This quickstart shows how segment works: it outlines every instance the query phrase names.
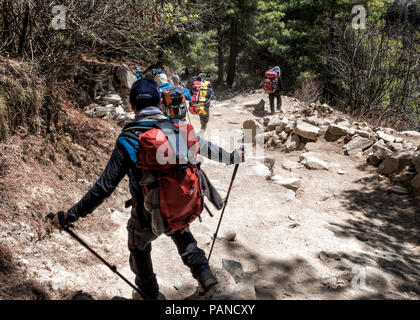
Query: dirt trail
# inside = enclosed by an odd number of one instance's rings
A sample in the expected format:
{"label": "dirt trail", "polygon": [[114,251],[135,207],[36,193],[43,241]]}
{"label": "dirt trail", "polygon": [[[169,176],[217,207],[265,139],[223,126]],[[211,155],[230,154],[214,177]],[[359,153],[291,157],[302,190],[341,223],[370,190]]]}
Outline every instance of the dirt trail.
{"label": "dirt trail", "polygon": [[[241,164],[222,225],[232,227],[237,233],[236,242],[217,241],[211,263],[214,269],[220,269],[222,258],[236,259],[243,264],[245,272],[255,280],[256,299],[348,299],[371,298],[417,299],[420,295],[419,203],[408,196],[389,193],[387,182],[378,178],[375,168],[365,166],[365,160],[344,156],[339,145],[321,140],[307,147],[329,163],[331,168],[327,171],[311,171],[304,168],[282,169],[281,163],[286,159],[297,164],[300,151],[287,153],[276,150],[265,154],[276,158],[275,173],[285,177],[302,178],[302,183],[295,198],[287,196],[286,189],[252,173],[253,161]],[[131,297],[131,289],[64,233],[57,233],[26,248],[26,268],[28,276],[58,293],[54,298],[65,298],[80,289],[97,299],[109,299],[114,296]],[[122,207],[127,195],[127,183],[123,182],[115,195],[92,215],[101,219],[85,219],[79,222],[76,232],[119,268],[121,273],[134,280],[128,264],[128,257],[126,225],[130,212]],[[196,283],[178,255],[175,246],[168,237],[162,236],[153,243],[154,267],[162,290],[169,299],[184,299],[195,292]],[[259,93],[215,102],[208,130],[211,135],[223,135],[221,128],[230,130],[241,129],[243,121],[253,117],[243,104],[263,98],[269,103],[265,95]],[[225,193],[234,167],[204,160],[203,167],[221,193]],[[194,222],[191,228],[201,247],[208,252],[210,248],[211,236],[217,225],[219,213],[213,219],[204,213],[202,223]],[[364,288],[352,288],[352,280],[359,268],[365,268],[366,284]],[[283,101],[287,114],[293,102],[287,98]],[[192,116],[193,124],[199,129],[198,117]],[[338,175],[337,169],[345,170],[346,175]],[[74,202],[83,193],[74,196]],[[100,224],[108,219],[112,222]]]}

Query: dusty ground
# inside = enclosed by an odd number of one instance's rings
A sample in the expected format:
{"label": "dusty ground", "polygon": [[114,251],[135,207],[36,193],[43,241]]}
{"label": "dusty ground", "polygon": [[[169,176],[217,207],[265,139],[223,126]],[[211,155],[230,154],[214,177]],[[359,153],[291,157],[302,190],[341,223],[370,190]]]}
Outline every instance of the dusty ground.
{"label": "dusty ground", "polygon": [[[217,241],[210,265],[215,269],[220,269],[222,258],[236,259],[243,264],[245,272],[255,280],[256,299],[418,299],[420,295],[419,199],[389,193],[387,181],[379,177],[374,168],[365,165],[365,160],[344,156],[338,143],[328,143],[322,140],[306,146],[330,164],[330,171],[313,171],[297,167],[289,171],[282,168],[281,164],[286,159],[296,164],[301,151],[286,154],[278,150],[265,153],[276,158],[275,173],[285,177],[297,177],[303,180],[295,198],[288,198],[284,188],[252,173],[253,160],[241,165],[223,221],[223,226],[231,226],[238,234],[235,242]],[[17,217],[10,228],[10,220],[0,219],[3,229],[0,234],[0,280],[7,284],[0,287],[0,298],[44,298],[61,299],[70,297],[80,289],[98,299],[109,299],[114,296],[131,297],[131,289],[64,233],[57,232],[37,237],[29,224],[20,225]],[[127,196],[125,180],[114,195],[88,218],[77,223],[76,232],[110,261],[116,265],[121,273],[134,280],[128,264],[127,233],[125,228],[130,212],[122,208]],[[195,292],[196,284],[176,252],[176,246],[164,235],[153,243],[153,261],[162,292],[170,299],[183,299]],[[208,132],[214,141],[226,135],[226,130],[240,129],[243,121],[253,117],[243,104],[264,98],[268,104],[266,95],[258,94],[237,96],[215,102]],[[234,167],[205,160],[203,166],[221,193],[225,193]],[[209,252],[212,232],[216,229],[219,215],[211,218],[204,212],[203,223],[194,222],[191,228],[203,249]],[[52,186],[50,181],[38,181],[32,189],[56,199],[55,193],[63,193],[64,182]],[[61,204],[68,204],[78,200],[89,187],[80,182]],[[364,273],[366,277],[365,286],[352,286],[352,281]],[[57,203],[42,203],[46,209],[59,210]],[[97,170],[84,175],[92,183]],[[81,178],[81,172],[80,177],[71,176],[67,184],[73,184]],[[292,102],[287,98],[284,103],[287,113]],[[337,175],[337,169],[345,169],[346,175]],[[192,117],[193,123],[199,127],[198,117]],[[115,127],[109,136],[116,136]],[[108,153],[103,147],[102,154]]]}

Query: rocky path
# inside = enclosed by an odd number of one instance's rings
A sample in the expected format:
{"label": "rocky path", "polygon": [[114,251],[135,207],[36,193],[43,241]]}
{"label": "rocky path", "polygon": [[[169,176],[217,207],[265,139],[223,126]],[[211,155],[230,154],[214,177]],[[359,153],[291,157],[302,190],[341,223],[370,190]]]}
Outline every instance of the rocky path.
{"label": "rocky path", "polygon": [[[339,143],[327,143],[323,138],[306,145],[306,150],[285,152],[281,149],[273,149],[265,154],[275,160],[274,173],[283,183],[266,180],[267,167],[252,159],[241,165],[224,218],[222,235],[227,238],[218,240],[210,263],[223,282],[216,293],[239,294],[246,298],[267,299],[347,299],[374,298],[419,299],[420,293],[419,201],[411,196],[393,191],[387,179],[378,175],[377,169],[366,165],[366,156],[352,157],[345,156]],[[63,233],[54,233],[51,239],[44,240],[27,249],[32,254],[27,271],[42,284],[52,286],[57,293],[57,298],[69,298],[75,291],[82,290],[97,299],[109,299],[114,296],[131,297],[131,289],[97,261],[85,250]],[[134,280],[128,265],[127,234],[125,227],[130,213],[122,208],[126,195],[126,182],[115,196],[104,204],[94,215],[104,215],[112,222],[100,225],[101,218],[81,221],[78,227],[79,234],[101,252],[125,275]],[[161,290],[169,299],[183,299],[195,293],[196,283],[176,252],[176,248],[169,238],[163,236],[153,243],[153,259]],[[209,138],[217,144],[226,137],[226,130],[240,132],[244,121],[255,118],[246,104],[268,98],[264,94],[256,93],[248,96],[238,96],[215,103],[208,131]],[[203,159],[203,167],[222,195],[226,193],[233,167]],[[194,222],[191,228],[202,248],[208,253],[219,215],[211,218],[204,212],[203,223]],[[300,155],[306,151],[313,152],[317,158],[328,163],[328,170],[310,170],[299,162]],[[223,258],[242,263],[244,274],[240,275],[240,269],[234,268],[242,280],[236,283],[230,275],[222,270]],[[284,100],[285,116],[292,115],[295,102],[289,98]],[[199,118],[192,116],[192,122],[199,129]],[[42,258],[49,252],[55,252],[48,261]],[[232,230],[236,233],[235,240],[232,241]]]}

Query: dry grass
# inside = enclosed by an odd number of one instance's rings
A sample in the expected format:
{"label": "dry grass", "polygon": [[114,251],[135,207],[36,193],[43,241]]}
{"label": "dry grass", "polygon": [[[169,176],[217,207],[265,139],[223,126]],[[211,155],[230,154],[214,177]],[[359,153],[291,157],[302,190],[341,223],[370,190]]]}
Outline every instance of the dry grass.
{"label": "dry grass", "polygon": [[322,89],[321,88],[321,84],[318,82],[312,79],[305,79],[302,83],[301,87],[297,89],[294,91],[294,95],[298,100],[303,101],[307,104],[309,104],[315,102],[320,99]]}
{"label": "dry grass", "polygon": [[0,57],[0,141],[5,141],[9,135],[13,135],[20,126],[32,133],[39,133],[41,126],[41,108],[44,102],[45,87],[43,81],[38,75],[34,66],[23,62],[18,62]]}

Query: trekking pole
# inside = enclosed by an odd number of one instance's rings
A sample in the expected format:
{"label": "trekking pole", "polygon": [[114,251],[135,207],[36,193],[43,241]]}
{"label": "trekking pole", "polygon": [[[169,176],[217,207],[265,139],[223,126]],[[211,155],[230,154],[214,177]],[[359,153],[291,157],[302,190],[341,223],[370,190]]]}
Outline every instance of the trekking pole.
{"label": "trekking pole", "polygon": [[226,206],[227,206],[228,200],[232,186],[236,176],[239,166],[239,164],[236,164],[234,169],[230,184],[224,203],[224,204],[220,219],[219,220],[216,231],[213,236],[214,238],[209,254],[208,259],[209,262],[211,257],[211,256],[217,237],[218,233],[221,223],[225,210]]}
{"label": "trekking pole", "polygon": [[[69,228],[72,226],[67,224],[61,227],[72,237],[88,250],[113,272],[116,274],[132,288],[142,296],[146,297],[148,296],[143,294],[139,288],[138,288],[134,285],[121,274],[117,271],[117,267],[114,265],[109,264],[109,263],[96,252],[91,248],[78,236]],[[55,216],[55,214],[53,213],[49,213],[46,217],[52,220]]]}

